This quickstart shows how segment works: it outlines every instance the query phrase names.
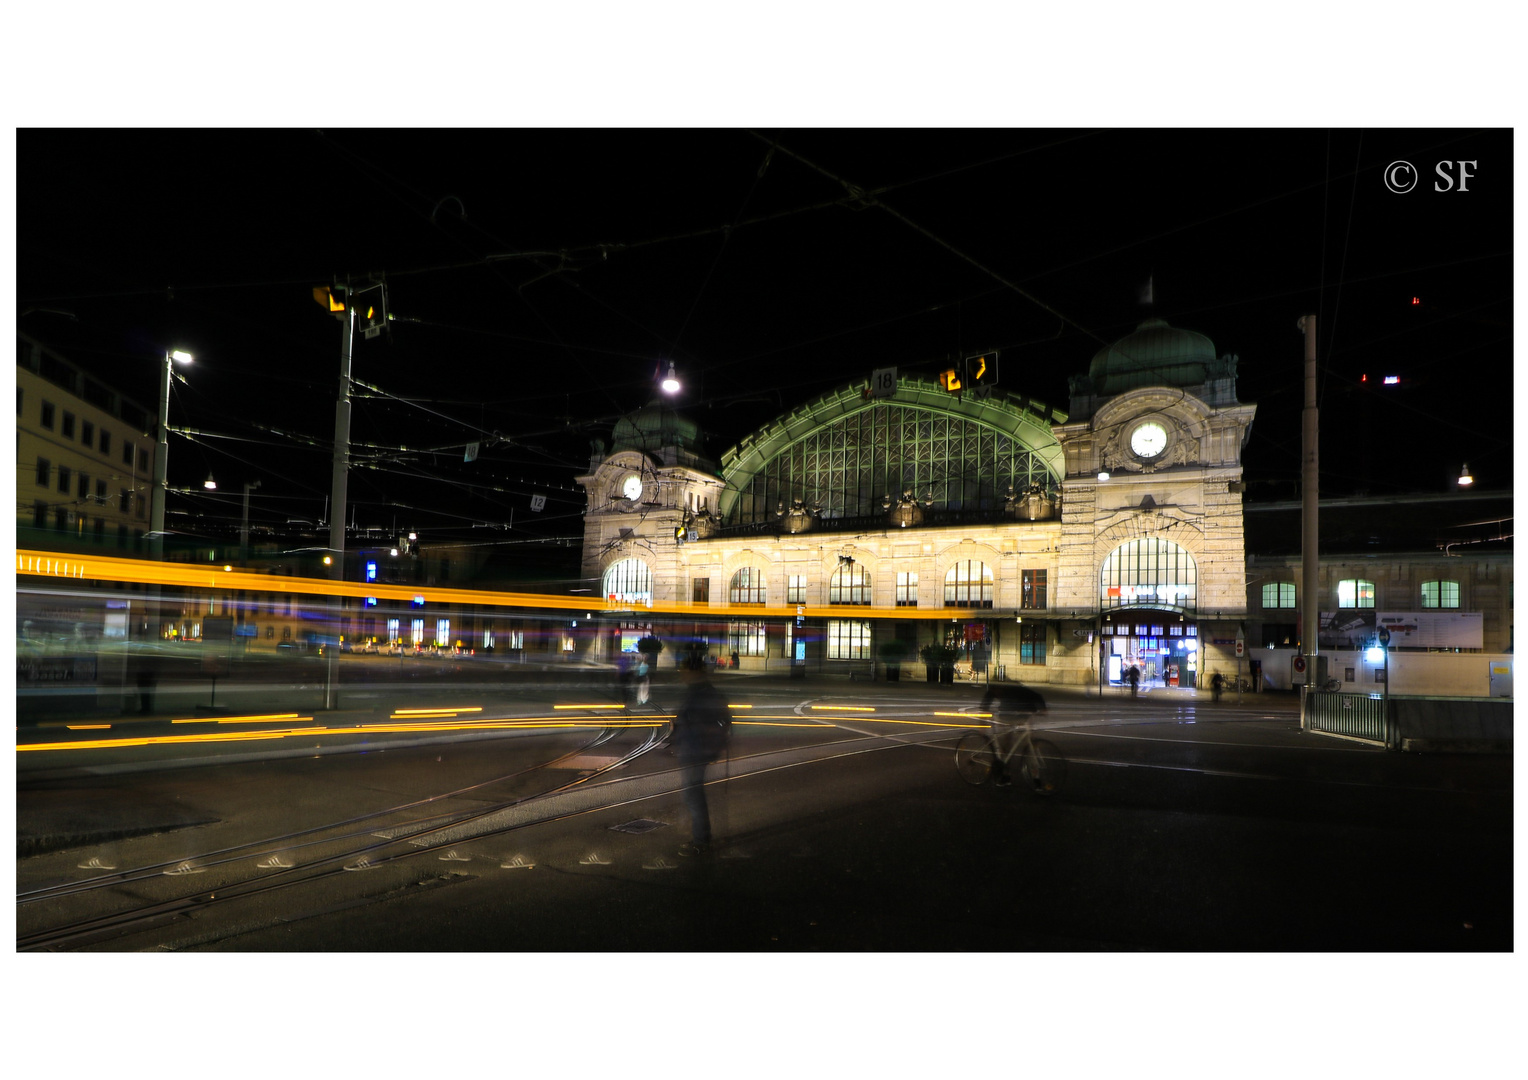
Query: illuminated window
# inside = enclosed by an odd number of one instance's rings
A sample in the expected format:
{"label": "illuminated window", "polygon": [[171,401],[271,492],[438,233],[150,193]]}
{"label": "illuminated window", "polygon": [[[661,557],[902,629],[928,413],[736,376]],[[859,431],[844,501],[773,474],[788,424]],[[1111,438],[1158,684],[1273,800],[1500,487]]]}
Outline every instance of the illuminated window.
{"label": "illuminated window", "polygon": [[766,602],[766,588],[763,569],[743,566],[732,577],[729,589],[729,603],[762,604]]}
{"label": "illuminated window", "polygon": [[692,599],[695,604],[709,604],[709,589],[710,581],[708,577],[694,579],[692,583]]}
{"label": "illuminated window", "polygon": [[1262,586],[1262,605],[1265,609],[1271,608],[1295,609],[1295,587],[1293,583],[1269,583]]}
{"label": "illuminated window", "polygon": [[1040,623],[1026,623],[1020,625],[1020,663],[1026,665],[1044,665],[1046,661],[1046,647],[1045,626]]}
{"label": "illuminated window", "polygon": [[827,622],[827,658],[849,660],[869,659],[871,638],[870,623],[867,621],[834,619]]}
{"label": "illuminated window", "polygon": [[965,560],[954,564],[946,574],[944,590],[944,606],[992,608],[993,594],[993,576],[991,571],[982,561]]}
{"label": "illuminated window", "polygon": [[830,604],[844,604],[867,605],[871,603],[871,584],[869,576],[864,567],[856,563],[850,563],[839,566],[830,580],[828,600]]}
{"label": "illuminated window", "polygon": [[424,619],[420,618],[411,619],[411,630],[410,643],[415,646],[422,646],[424,639]]}
{"label": "illuminated window", "polygon": [[727,641],[729,651],[735,651],[741,656],[764,656],[766,648],[766,635],[765,624],[761,622],[751,622],[729,621]]}
{"label": "illuminated window", "polygon": [[1452,581],[1428,581],[1421,584],[1422,608],[1459,608],[1459,583]]}
{"label": "illuminated window", "polygon": [[1022,570],[1021,581],[1021,609],[1045,609],[1048,605],[1048,571],[1043,569]]}
{"label": "illuminated window", "polygon": [[602,594],[610,601],[622,604],[637,605],[650,605],[652,601],[652,582],[650,570],[642,560],[635,558],[628,558],[612,564],[605,573],[603,580]]}
{"label": "illuminated window", "polygon": [[1145,538],[1126,542],[1114,550],[1104,561],[1100,575],[1101,604],[1105,609],[1134,605],[1151,606],[1168,605],[1185,610],[1193,610],[1197,599],[1197,568],[1191,554],[1180,546],[1160,538]]}
{"label": "illuminated window", "polygon": [[895,601],[897,606],[917,606],[918,576],[917,572],[898,572],[896,580],[896,596]]}
{"label": "illuminated window", "polygon": [[1375,608],[1375,586],[1373,582],[1359,579],[1344,579],[1338,582],[1338,608]]}
{"label": "illuminated window", "polygon": [[448,647],[450,644],[450,619],[437,619],[435,638],[435,645],[442,647]]}
{"label": "illuminated window", "polygon": [[792,604],[805,604],[805,600],[807,577],[803,575],[792,575],[788,577],[787,594],[787,603]]}

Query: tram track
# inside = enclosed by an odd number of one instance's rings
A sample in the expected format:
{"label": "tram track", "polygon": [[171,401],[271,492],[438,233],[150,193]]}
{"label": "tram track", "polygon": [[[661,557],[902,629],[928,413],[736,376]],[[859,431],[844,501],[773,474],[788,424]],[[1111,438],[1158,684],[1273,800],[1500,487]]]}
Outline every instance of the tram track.
{"label": "tram track", "polygon": [[[124,933],[136,924],[160,922],[207,906],[310,883],[343,872],[360,859],[375,867],[397,856],[376,859],[371,856],[403,843],[413,848],[402,855],[420,854],[418,839],[524,804],[569,791],[619,769],[652,750],[659,742],[660,724],[645,729],[645,737],[632,748],[571,781],[488,807],[455,813],[429,815],[400,825],[406,836],[379,839],[374,827],[354,827],[512,780],[560,768],[634,729],[608,727],[576,748],[545,762],[465,787],[323,825],[156,864],[96,876],[86,880],[18,893],[18,911],[25,907],[189,874],[228,869],[236,863],[268,857],[258,868],[266,872],[223,881],[212,887],[167,899],[153,900],[111,913],[76,920],[18,936],[18,952],[54,948]],[[286,863],[281,856],[336,843],[345,847],[302,862]]]}
{"label": "tram track", "polygon": [[[78,919],[18,936],[17,951],[66,950],[117,941],[192,918],[201,919],[209,909],[301,887],[331,883],[355,871],[372,871],[401,865],[405,861],[448,850],[461,843],[645,801],[680,790],[677,768],[611,779],[612,775],[662,744],[656,727],[640,743],[576,780],[491,807],[455,815],[437,815],[435,820],[418,819],[379,831],[363,830],[368,841],[288,866],[269,866],[268,871],[166,899],[148,900],[108,914]],[[947,730],[895,734],[851,732],[851,737],[824,744],[768,751],[729,760],[728,780],[918,743],[948,739]],[[76,883],[73,893],[53,889],[53,896],[75,895],[85,886],[100,890],[164,876],[166,863]],[[327,903],[317,909],[263,918],[261,927],[402,894],[405,887],[396,884],[380,893]],[[320,828],[219,851],[219,865],[295,848],[278,846],[283,839],[320,832]],[[611,740],[598,738],[573,751],[525,771],[545,769],[577,757]],[[200,931],[198,943],[234,936],[251,928]],[[383,811],[328,826],[349,826],[387,814]],[[29,903],[46,898],[50,890],[35,890],[25,896]],[[410,886],[445,882],[450,876],[434,875]],[[304,840],[301,847],[342,839],[330,836],[327,841]],[[355,840],[362,832],[349,832],[343,839]]]}

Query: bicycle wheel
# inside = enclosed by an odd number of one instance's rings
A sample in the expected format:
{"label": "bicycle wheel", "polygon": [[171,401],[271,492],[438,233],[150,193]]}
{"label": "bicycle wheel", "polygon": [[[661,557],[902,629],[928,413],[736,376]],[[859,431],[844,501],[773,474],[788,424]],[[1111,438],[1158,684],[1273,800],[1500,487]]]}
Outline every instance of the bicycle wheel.
{"label": "bicycle wheel", "polygon": [[1067,762],[1054,744],[1044,739],[1034,739],[1025,751],[1020,771],[1036,795],[1052,795],[1063,786],[1066,778]]}
{"label": "bicycle wheel", "polygon": [[982,733],[972,732],[963,736],[958,743],[955,753],[955,762],[958,773],[970,785],[980,785],[989,778],[993,770],[996,758],[995,746],[991,738]]}

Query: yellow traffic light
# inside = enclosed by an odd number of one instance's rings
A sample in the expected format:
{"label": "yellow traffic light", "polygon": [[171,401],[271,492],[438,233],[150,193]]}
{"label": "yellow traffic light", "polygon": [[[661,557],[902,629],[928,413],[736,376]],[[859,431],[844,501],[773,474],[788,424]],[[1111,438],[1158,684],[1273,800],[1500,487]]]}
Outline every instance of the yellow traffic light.
{"label": "yellow traffic light", "polygon": [[332,313],[341,314],[345,311],[345,302],[336,296],[334,288],[327,286],[318,286],[313,288],[312,295],[316,302]]}

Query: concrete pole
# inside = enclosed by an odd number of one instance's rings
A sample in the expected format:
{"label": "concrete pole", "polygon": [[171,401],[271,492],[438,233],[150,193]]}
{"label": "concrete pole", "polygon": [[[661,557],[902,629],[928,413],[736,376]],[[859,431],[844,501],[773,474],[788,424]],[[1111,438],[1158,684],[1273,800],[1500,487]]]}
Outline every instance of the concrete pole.
{"label": "concrete pole", "polygon": [[[347,287],[342,340],[342,352],[335,420],[328,552],[332,559],[329,576],[337,580],[343,578],[348,460],[348,448],[351,412],[350,389],[355,316],[355,292]],[[334,643],[328,648],[324,708],[329,711],[337,707],[339,644],[340,626],[343,613],[343,599],[336,595],[330,602],[331,637]]]}
{"label": "concrete pole", "polygon": [[[1320,596],[1319,575],[1319,475],[1316,340],[1316,315],[1302,316],[1298,324],[1305,336],[1305,400],[1302,418],[1302,620],[1301,653],[1305,658],[1306,670],[1302,701],[1315,677],[1318,645]],[[1302,727],[1304,723],[1304,711],[1302,707]]]}

